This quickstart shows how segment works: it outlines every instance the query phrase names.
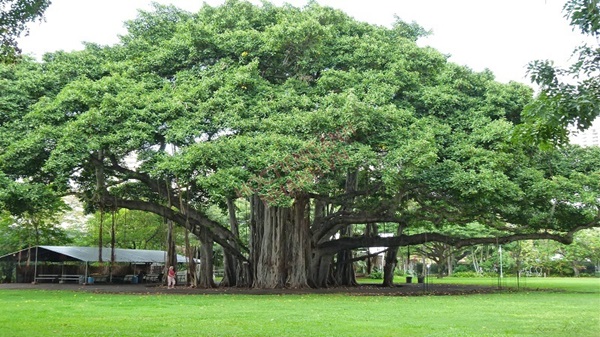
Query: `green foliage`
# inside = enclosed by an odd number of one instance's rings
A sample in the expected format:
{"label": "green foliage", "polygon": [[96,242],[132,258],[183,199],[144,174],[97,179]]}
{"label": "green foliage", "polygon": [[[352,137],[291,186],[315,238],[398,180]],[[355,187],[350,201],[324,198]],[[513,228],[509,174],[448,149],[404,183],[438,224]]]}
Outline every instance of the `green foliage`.
{"label": "green foliage", "polygon": [[566,13],[566,17],[570,19],[572,27],[578,27],[581,33],[596,36],[600,34],[600,8],[598,0],[570,0],[565,4],[564,9]]}
{"label": "green foliage", "polygon": [[380,270],[376,268],[369,274],[366,276],[370,279],[383,279],[383,272]]}
{"label": "green foliage", "polygon": [[20,217],[13,216],[6,212],[0,213],[0,254],[7,254],[29,247],[40,245],[64,245],[72,243],[72,239],[68,234],[68,232],[57,224],[56,218],[52,217],[41,217],[28,215],[24,215]]}
{"label": "green foliage", "polygon": [[[114,223],[115,248],[164,250],[166,244],[167,228],[163,218],[151,213],[121,209],[116,213],[106,212],[101,216],[99,213],[95,213],[93,217],[87,221],[86,227],[83,231],[83,236],[74,244],[85,246],[98,246],[100,228],[102,225],[102,239],[104,246],[108,246],[111,242],[113,219]],[[183,244],[183,236],[180,232],[176,240],[179,244]]]}
{"label": "green foliage", "polygon": [[[528,277],[561,276],[579,276],[586,273],[592,273],[600,267],[599,245],[600,239],[600,232],[595,228],[581,231],[575,234],[573,243],[569,245],[562,244],[548,240],[535,241],[529,240],[502,246],[503,250],[503,268],[504,274],[515,275],[519,272],[521,276]],[[479,247],[471,247],[464,259],[469,265],[460,264],[455,267],[452,276],[459,277],[466,277],[486,275],[496,275],[499,271],[499,259],[498,250],[494,247],[484,254],[482,254]],[[475,265],[482,267],[482,273],[473,270],[473,259],[477,260]]]}
{"label": "green foliage", "polygon": [[0,63],[15,61],[21,50],[18,48],[16,40],[23,34],[28,34],[27,23],[37,20],[41,20],[44,12],[51,3],[51,0],[0,0]]}
{"label": "green foliage", "polygon": [[[580,130],[586,130],[600,114],[600,69],[598,65],[598,58],[600,54],[600,46],[589,46],[585,44],[575,49],[573,54],[576,61],[569,69],[556,68],[550,60],[539,60],[531,62],[527,68],[532,81],[540,87],[540,92],[536,100],[526,107],[523,113],[523,124],[516,129],[515,136],[517,140],[531,141],[545,148],[567,144],[569,135],[568,127],[573,126]],[[600,33],[600,2],[596,0],[568,0],[564,7],[565,17],[569,19],[573,29],[578,29],[585,35],[598,37]]]}
{"label": "green foliage", "polygon": [[472,271],[457,271],[452,274],[452,277],[461,278],[471,278],[482,277],[485,275],[483,274]]}

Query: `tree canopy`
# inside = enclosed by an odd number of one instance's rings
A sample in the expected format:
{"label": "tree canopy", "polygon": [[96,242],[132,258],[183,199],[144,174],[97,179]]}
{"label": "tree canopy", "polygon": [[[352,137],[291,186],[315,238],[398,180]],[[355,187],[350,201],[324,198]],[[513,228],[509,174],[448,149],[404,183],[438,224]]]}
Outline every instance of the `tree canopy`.
{"label": "tree canopy", "polygon": [[[49,53],[39,63],[28,59],[16,65],[0,65],[0,113],[0,168],[5,182],[19,186],[42,186],[58,195],[77,194],[90,210],[124,209],[151,212],[192,231],[207,248],[202,253],[209,262],[213,242],[221,246],[226,254],[226,284],[262,287],[315,287],[353,283],[351,251],[361,247],[378,246],[393,247],[439,242],[458,247],[481,243],[506,243],[514,240],[544,238],[569,243],[579,229],[599,226],[600,150],[569,147],[542,152],[534,145],[513,143],[510,135],[522,121],[522,111],[533,99],[532,89],[518,83],[500,84],[489,71],[479,73],[450,62],[439,51],[415,44],[424,29],[398,21],[390,29],[357,21],[340,11],[311,2],[305,8],[229,1],[218,7],[204,5],[198,13],[189,13],[170,6],[158,6],[126,23],[128,31],[117,45],[106,47],[89,44],[83,51]],[[355,225],[395,223],[395,236],[353,235],[349,229]],[[465,226],[476,222],[490,229],[484,233],[443,230],[450,226]],[[251,210],[244,224],[238,216],[235,199],[246,199]],[[228,224],[213,219],[207,210],[217,204],[229,218]],[[240,239],[240,225],[248,226],[248,240]],[[205,273],[212,273],[210,262],[201,264]]]}
{"label": "tree canopy", "polygon": [[573,51],[572,58],[576,60],[569,68],[557,68],[551,60],[537,60],[530,63],[528,69],[532,82],[539,86],[540,91],[536,99],[526,107],[523,115],[525,123],[520,126],[515,133],[518,139],[524,140],[538,144],[545,148],[567,144],[569,140],[570,128],[574,127],[578,131],[586,130],[600,114],[600,69],[599,65],[600,55],[600,0],[568,0],[563,8],[566,16],[574,30],[578,30],[585,36],[596,40],[590,44],[584,43]]}
{"label": "tree canopy", "polygon": [[5,62],[14,61],[21,51],[18,46],[16,40],[24,34],[26,35],[29,32],[25,24],[42,18],[43,14],[51,3],[51,0],[0,0],[0,61]]}

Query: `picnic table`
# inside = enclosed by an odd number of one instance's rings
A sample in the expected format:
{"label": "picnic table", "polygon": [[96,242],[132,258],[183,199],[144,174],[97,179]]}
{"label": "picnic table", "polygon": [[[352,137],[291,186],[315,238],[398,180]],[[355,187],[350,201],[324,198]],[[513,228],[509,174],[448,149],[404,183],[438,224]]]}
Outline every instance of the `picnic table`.
{"label": "picnic table", "polygon": [[83,283],[84,281],[85,276],[83,275],[67,275],[63,274],[58,277],[59,283],[65,283],[71,281],[80,282],[78,283]]}
{"label": "picnic table", "polygon": [[156,283],[161,282],[162,278],[162,274],[145,274],[143,278],[144,281],[147,282]]}
{"label": "picnic table", "polygon": [[36,276],[34,280],[36,283],[40,281],[47,281],[54,282],[58,281],[59,275],[57,274],[41,274],[37,276]]}

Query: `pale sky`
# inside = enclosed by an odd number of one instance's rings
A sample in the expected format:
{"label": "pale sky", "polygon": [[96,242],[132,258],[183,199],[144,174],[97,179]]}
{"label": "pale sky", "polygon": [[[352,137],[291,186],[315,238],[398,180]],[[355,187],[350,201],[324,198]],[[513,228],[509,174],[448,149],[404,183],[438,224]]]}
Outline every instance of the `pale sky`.
{"label": "pale sky", "polygon": [[[525,71],[528,62],[537,59],[552,59],[559,65],[567,64],[573,49],[584,40],[578,32],[573,32],[562,12],[563,0],[321,0],[317,0],[320,4],[341,9],[358,20],[388,26],[394,21],[395,14],[408,23],[413,21],[434,32],[431,36],[419,42],[420,45],[430,45],[443,53],[451,55],[451,61],[478,71],[488,68],[494,73],[498,81],[507,82],[511,80],[528,83]],[[122,22],[136,17],[137,9],[149,9],[152,1],[140,0],[53,0],[52,5],[47,9],[45,22],[31,24],[30,35],[19,40],[23,51],[39,58],[45,52],[60,50],[72,51],[82,49],[82,41],[111,45],[119,42],[118,36],[126,33]],[[170,3],[189,11],[196,12],[204,1],[192,0],[155,0],[163,4]],[[298,7],[306,4],[307,0],[272,0],[271,2],[279,5],[286,2]],[[206,0],[209,5],[220,5],[224,0]],[[253,4],[261,2],[257,0],[252,0]]]}

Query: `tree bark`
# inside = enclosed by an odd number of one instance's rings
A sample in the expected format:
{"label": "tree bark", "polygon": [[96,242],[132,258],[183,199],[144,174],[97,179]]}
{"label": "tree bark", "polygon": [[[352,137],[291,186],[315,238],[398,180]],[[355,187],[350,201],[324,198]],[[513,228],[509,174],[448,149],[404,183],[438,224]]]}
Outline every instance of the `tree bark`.
{"label": "tree bark", "polygon": [[393,281],[394,277],[394,271],[398,262],[397,257],[399,246],[394,246],[396,247],[391,247],[386,251],[385,256],[385,260],[383,274],[383,281],[382,285],[385,287],[393,287],[394,285]]}
{"label": "tree bark", "polygon": [[104,210],[103,197],[106,193],[106,188],[104,170],[104,166],[102,165],[103,157],[103,151],[99,150],[98,154],[97,163],[94,161],[95,165],[94,165],[96,181],[96,193],[95,198],[99,205],[100,213],[100,219],[99,232],[98,247],[99,249],[98,254],[98,259],[101,264],[103,261],[102,253],[103,249],[103,222]]}
{"label": "tree bark", "polygon": [[326,255],[322,254],[318,251],[314,251],[311,261],[311,278],[309,281],[311,286],[317,288],[325,288],[331,283],[331,267],[333,260],[333,255]]}
{"label": "tree bark", "polygon": [[[398,262],[397,258],[399,246],[393,246],[388,249],[385,254],[385,261],[383,273],[383,286],[388,287],[393,287],[394,285],[393,281],[394,277],[394,271]],[[396,233],[397,236],[401,235],[404,227],[403,225],[399,224]]]}
{"label": "tree bark", "polygon": [[201,244],[200,249],[200,272],[199,279],[197,280],[199,288],[212,288],[216,287],[213,276],[213,241],[208,233],[207,229],[203,228],[200,231],[199,239]]}
{"label": "tree bark", "polygon": [[[365,227],[365,236],[370,237],[377,236],[378,234],[378,227],[376,223],[367,223]],[[369,275],[372,273],[372,268],[373,266],[371,257],[370,257],[366,259],[366,274]]]}
{"label": "tree bark", "polygon": [[298,196],[291,208],[269,205],[260,200],[257,196],[253,196],[251,204],[252,209],[251,236],[252,257],[250,260],[254,268],[253,288],[307,288],[311,282],[309,279],[311,255],[311,248],[309,222],[309,200],[307,196]]}
{"label": "tree bark", "polygon": [[163,274],[165,275],[164,279],[164,283],[166,284],[168,268],[171,266],[176,267],[177,265],[177,259],[175,245],[174,236],[174,232],[173,234],[174,228],[173,221],[167,219],[167,228],[168,226],[167,235],[167,240],[166,245],[167,243],[166,259],[165,270]]}
{"label": "tree bark", "polygon": [[[224,250],[223,254],[224,262],[224,274],[222,279],[219,285],[225,287],[232,286],[236,286],[238,279],[243,278],[241,274],[243,271],[239,266],[238,262],[234,256],[229,252]],[[233,235],[239,238],[239,228],[237,219],[236,214],[235,204],[233,198],[226,198],[229,220],[229,224]]]}
{"label": "tree bark", "polygon": [[308,280],[307,275],[309,270],[310,250],[309,220],[308,216],[309,212],[308,206],[309,206],[308,198],[304,196],[298,196],[295,200],[293,207],[293,220],[290,224],[291,228],[285,232],[289,234],[286,236],[287,250],[287,275],[286,286],[292,288],[308,288]]}
{"label": "tree bark", "polygon": [[256,193],[250,197],[250,209],[251,211],[249,229],[250,233],[249,238],[250,255],[249,260],[249,265],[252,277],[252,287],[256,283],[258,264],[261,251],[261,243],[263,239],[264,228],[261,224],[264,222],[265,212],[265,206]]}
{"label": "tree bark", "polygon": [[544,232],[524,234],[510,234],[505,236],[497,237],[462,238],[449,236],[437,233],[424,233],[412,235],[403,235],[391,237],[340,237],[339,239],[326,241],[318,245],[319,250],[320,248],[325,253],[334,253],[348,249],[354,249],[364,247],[387,247],[396,246],[417,245],[429,242],[443,242],[453,246],[459,248],[480,244],[503,244],[516,241],[527,240],[549,239],[566,244],[572,243],[574,231],[564,234],[555,234]]}
{"label": "tree bark", "polygon": [[189,218],[178,211],[164,205],[138,200],[134,200],[118,199],[119,207],[134,210],[147,211],[159,215],[176,223],[183,227],[189,224],[191,232],[197,236],[200,236],[200,228],[206,228],[210,236],[220,245],[226,250],[232,253],[240,260],[247,261],[247,257],[242,254],[249,250],[239,242],[231,233],[231,232],[218,223],[209,219],[205,216],[196,212],[190,208],[189,213]]}
{"label": "tree bark", "polygon": [[450,251],[449,255],[447,259],[447,276],[452,276],[453,272],[454,260],[454,253],[452,247],[450,247]]}
{"label": "tree bark", "polygon": [[256,266],[256,271],[254,283],[254,287],[259,288],[282,288],[285,286],[286,276],[285,272],[286,270],[284,234],[283,231],[289,227],[290,217],[290,209],[284,207],[272,206],[263,204],[264,210],[264,217],[262,225],[262,236],[259,243],[260,249]]}
{"label": "tree bark", "polygon": [[[354,286],[358,285],[355,274],[355,270],[354,270],[352,250],[343,250],[337,253],[335,266],[334,273],[334,285],[339,286]],[[352,230],[348,227],[340,231],[340,236],[348,236]]]}
{"label": "tree bark", "polygon": [[335,273],[334,277],[336,286],[354,286],[358,285],[355,274],[354,266],[352,262],[353,261],[352,250],[345,250],[337,254]]}
{"label": "tree bark", "polygon": [[189,231],[186,227],[185,232],[185,238],[186,254],[188,261],[188,267],[189,285],[194,288],[197,287],[198,282],[197,281],[196,272],[195,249],[191,246],[189,236]]}

